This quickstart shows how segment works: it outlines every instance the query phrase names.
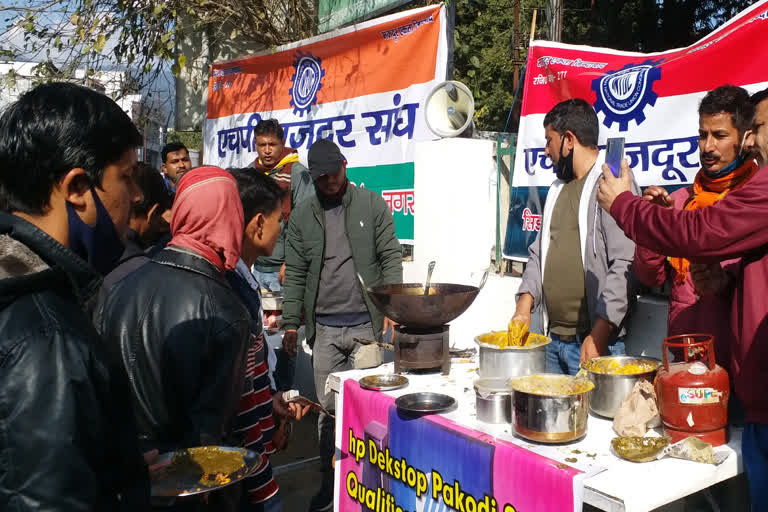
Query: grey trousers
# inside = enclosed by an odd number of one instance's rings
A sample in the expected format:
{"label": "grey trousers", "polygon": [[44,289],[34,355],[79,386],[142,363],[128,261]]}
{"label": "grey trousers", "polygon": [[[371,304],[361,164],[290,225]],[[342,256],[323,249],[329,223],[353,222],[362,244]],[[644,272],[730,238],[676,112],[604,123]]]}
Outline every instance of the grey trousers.
{"label": "grey trousers", "polygon": [[[316,324],[316,336],[313,348],[312,360],[316,393],[320,404],[331,412],[335,412],[335,403],[332,391],[326,394],[325,387],[328,374],[353,369],[354,355],[360,345],[354,342],[353,338],[375,339],[371,322],[355,326],[343,327],[333,327]],[[332,458],[334,454],[335,434],[334,436],[335,420],[326,414],[320,413],[318,420],[318,434],[320,449],[321,471],[332,472]]]}

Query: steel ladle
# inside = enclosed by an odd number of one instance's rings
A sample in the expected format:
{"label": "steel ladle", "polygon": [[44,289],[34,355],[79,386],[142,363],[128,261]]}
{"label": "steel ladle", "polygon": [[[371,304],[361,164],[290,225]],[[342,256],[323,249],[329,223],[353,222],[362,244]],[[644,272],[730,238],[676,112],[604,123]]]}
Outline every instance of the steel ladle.
{"label": "steel ladle", "polygon": [[429,290],[431,281],[431,277],[436,263],[435,261],[431,261],[428,265],[428,271],[425,284],[424,287],[424,295],[427,296],[429,295]]}

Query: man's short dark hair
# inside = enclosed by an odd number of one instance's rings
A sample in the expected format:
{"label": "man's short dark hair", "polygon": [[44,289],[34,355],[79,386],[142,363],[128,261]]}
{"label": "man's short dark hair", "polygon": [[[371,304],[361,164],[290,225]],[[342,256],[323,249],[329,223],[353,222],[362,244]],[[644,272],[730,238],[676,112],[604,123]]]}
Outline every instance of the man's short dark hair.
{"label": "man's short dark hair", "polygon": [[176,151],[185,150],[189,154],[187,147],[183,144],[179,142],[174,142],[166,144],[161,151],[161,155],[162,163],[167,163],[167,158],[168,154]]}
{"label": "man's short dark hair", "polygon": [[756,108],[760,103],[768,98],[768,88],[767,88],[753,94],[750,98],[752,105]]}
{"label": "man's short dark hair", "polygon": [[267,119],[259,122],[254,129],[254,141],[255,137],[267,135],[273,135],[281,141],[284,137],[284,131],[282,127],[279,122],[275,119]]}
{"label": "man's short dark hair", "polygon": [[266,216],[270,215],[276,210],[280,208],[287,191],[281,188],[274,179],[261,172],[254,172],[253,168],[233,168],[228,170],[236,179],[243,208],[245,223],[247,224],[258,212]]}
{"label": "man's short dark hair", "polygon": [[40,85],[25,93],[0,115],[0,189],[5,209],[33,215],[43,215],[48,206],[53,188],[71,169],[83,168],[92,185],[100,186],[105,168],[121,159],[126,152],[141,145],[142,137],[128,115],[110,98],[93,90],[70,83],[56,82]]}
{"label": "man's short dark hair", "polygon": [[700,104],[698,111],[699,115],[713,115],[721,113],[728,113],[731,117],[732,123],[737,130],[740,137],[751,127],[752,121],[754,116],[755,106],[750,100],[748,92],[743,88],[728,84],[716,88],[705,95]]}
{"label": "man's short dark hair", "polygon": [[167,188],[164,180],[160,171],[143,162],[136,163],[133,176],[136,184],[141,191],[143,196],[141,201],[133,205],[132,210],[133,215],[137,217],[145,216],[154,205],[158,205],[158,213],[161,213],[172,208],[174,196]]}
{"label": "man's short dark hair", "polygon": [[561,135],[565,134],[566,131],[570,131],[574,134],[581,145],[586,147],[597,148],[599,131],[599,122],[596,114],[592,106],[585,100],[578,98],[574,98],[559,103],[546,114],[543,123],[545,128],[550,125],[554,131]]}

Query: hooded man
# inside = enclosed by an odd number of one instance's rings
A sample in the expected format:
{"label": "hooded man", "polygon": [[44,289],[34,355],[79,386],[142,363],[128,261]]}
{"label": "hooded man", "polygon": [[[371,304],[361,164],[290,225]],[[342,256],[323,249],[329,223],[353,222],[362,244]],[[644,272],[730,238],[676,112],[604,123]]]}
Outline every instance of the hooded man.
{"label": "hooded man", "polygon": [[[97,315],[97,325],[109,346],[120,356],[131,381],[132,407],[143,447],[164,452],[195,446],[217,445],[234,446],[241,441],[236,431],[236,419],[245,380],[246,351],[250,343],[250,315],[227,281],[226,272],[235,269],[240,256],[245,224],[243,210],[236,181],[227,171],[213,167],[201,167],[186,173],[180,180],[172,210],[171,241],[155,258],[118,282],[108,291]],[[209,495],[208,510],[235,511],[240,498],[238,485]],[[179,510],[190,503],[188,499],[178,501]]]}
{"label": "hooded man", "polygon": [[297,150],[285,146],[284,130],[276,119],[267,119],[259,122],[254,130],[255,144],[258,156],[254,164],[255,169],[273,178],[286,193],[282,202],[282,229],[276,246],[271,255],[259,257],[254,264],[253,272],[262,289],[275,292],[280,291],[282,286],[282,276],[285,266],[285,242],[284,227],[289,220],[292,209],[308,198],[314,195],[311,178],[306,168],[299,161]]}

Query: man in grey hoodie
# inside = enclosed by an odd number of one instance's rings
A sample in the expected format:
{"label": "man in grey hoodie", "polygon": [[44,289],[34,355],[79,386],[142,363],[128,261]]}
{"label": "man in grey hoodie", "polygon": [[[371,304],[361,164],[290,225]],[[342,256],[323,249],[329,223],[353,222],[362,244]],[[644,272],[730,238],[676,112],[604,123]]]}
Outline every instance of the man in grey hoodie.
{"label": "man in grey hoodie", "polygon": [[[545,151],[555,165],[557,178],[550,187],[544,209],[541,230],[529,248],[529,258],[517,296],[517,304],[513,319],[530,325],[532,309],[541,308],[545,331],[553,340],[547,347],[547,372],[576,374],[582,362],[603,355],[624,353],[624,324],[634,296],[630,270],[635,246],[623,233],[609,215],[599,208],[596,197],[598,180],[605,157],[598,147],[599,122],[592,106],[582,99],[570,99],[557,104],[544,118],[546,141]],[[640,192],[633,183],[635,194]]]}

